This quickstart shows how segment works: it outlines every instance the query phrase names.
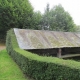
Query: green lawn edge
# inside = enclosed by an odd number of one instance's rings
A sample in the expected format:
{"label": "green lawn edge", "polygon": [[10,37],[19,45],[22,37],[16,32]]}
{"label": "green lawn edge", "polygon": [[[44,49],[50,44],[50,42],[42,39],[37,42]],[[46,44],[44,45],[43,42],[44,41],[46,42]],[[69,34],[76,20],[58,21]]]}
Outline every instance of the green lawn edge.
{"label": "green lawn edge", "polygon": [[2,50],[1,52],[0,50],[0,80],[31,80],[27,78],[25,76],[22,72],[19,67],[13,60],[9,55],[6,50]]}

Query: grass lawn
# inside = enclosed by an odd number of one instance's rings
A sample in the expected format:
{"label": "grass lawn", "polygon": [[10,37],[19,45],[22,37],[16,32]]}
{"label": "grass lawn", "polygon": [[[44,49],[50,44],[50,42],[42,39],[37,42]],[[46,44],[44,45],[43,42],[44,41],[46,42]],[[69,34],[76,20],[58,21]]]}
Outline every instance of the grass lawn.
{"label": "grass lawn", "polygon": [[26,78],[25,77],[24,75],[18,66],[7,53],[7,51],[6,50],[2,50],[1,52],[0,50],[0,80],[31,80]]}

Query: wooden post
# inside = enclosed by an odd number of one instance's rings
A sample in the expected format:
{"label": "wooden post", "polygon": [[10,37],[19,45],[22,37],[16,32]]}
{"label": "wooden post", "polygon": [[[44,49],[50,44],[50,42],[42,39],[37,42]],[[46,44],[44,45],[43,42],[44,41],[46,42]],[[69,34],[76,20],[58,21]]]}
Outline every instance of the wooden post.
{"label": "wooden post", "polygon": [[60,58],[61,58],[61,48],[58,49],[57,57]]}

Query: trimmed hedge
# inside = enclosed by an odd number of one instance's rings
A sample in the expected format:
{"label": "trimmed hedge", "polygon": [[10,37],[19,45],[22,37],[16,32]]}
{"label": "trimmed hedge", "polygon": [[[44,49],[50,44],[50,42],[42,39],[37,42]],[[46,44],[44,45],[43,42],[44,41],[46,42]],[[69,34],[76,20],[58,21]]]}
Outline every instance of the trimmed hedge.
{"label": "trimmed hedge", "polygon": [[13,30],[9,30],[7,33],[6,43],[7,49],[8,52],[17,63],[24,73],[33,78],[36,80],[80,80],[80,62],[78,62],[70,60],[65,60],[53,57],[46,57],[40,56],[36,54],[31,53],[27,51],[20,49],[17,42],[15,35]]}

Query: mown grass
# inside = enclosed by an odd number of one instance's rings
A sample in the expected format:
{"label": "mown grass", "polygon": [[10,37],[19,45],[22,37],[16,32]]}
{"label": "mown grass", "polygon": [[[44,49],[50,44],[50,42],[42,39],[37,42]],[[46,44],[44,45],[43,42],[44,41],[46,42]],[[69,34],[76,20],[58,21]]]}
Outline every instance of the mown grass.
{"label": "mown grass", "polygon": [[6,50],[2,50],[1,52],[0,50],[0,80],[30,80],[26,78],[20,69],[17,65],[7,53],[7,51]]}

